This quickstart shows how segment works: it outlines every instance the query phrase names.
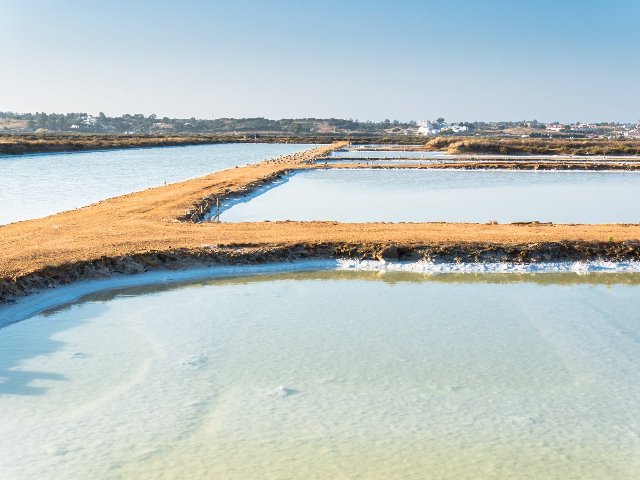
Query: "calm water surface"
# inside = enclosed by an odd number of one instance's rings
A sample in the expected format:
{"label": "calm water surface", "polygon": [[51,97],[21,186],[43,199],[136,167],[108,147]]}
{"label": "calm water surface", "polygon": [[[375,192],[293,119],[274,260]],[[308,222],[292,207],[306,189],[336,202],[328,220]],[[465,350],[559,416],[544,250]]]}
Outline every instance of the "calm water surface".
{"label": "calm water surface", "polygon": [[409,157],[417,159],[444,158],[450,156],[443,152],[430,152],[408,151],[398,150],[394,151],[374,150],[341,150],[339,151],[335,151],[330,154],[330,157],[338,159],[343,157],[356,158],[372,158],[381,159],[399,157]]}
{"label": "calm water surface", "polygon": [[640,223],[640,207],[637,200],[640,189],[640,174],[631,172],[566,172],[427,170],[404,170],[396,169],[374,170],[320,170],[300,172],[289,177],[288,181],[222,213],[221,220],[231,222],[273,220],[332,220],[348,222],[372,222],[379,221],[402,222],[440,221],[461,222],[486,222],[494,220],[503,223],[519,221],[538,221],[560,223]]}
{"label": "calm water surface", "polygon": [[344,272],[317,272],[218,280],[175,287],[133,288],[94,295],[79,303],[0,329],[0,468],[3,478],[42,479],[98,478],[102,479],[215,478],[432,479],[453,478],[636,479],[640,468],[640,289],[636,275],[599,284],[588,276],[538,276],[424,277],[416,275]]}
{"label": "calm water surface", "polygon": [[106,198],[203,175],[235,166],[256,162],[276,156],[304,150],[315,145],[261,144],[219,144],[193,146],[111,150],[87,152],[14,156],[0,156],[0,224],[39,217],[87,205]]}

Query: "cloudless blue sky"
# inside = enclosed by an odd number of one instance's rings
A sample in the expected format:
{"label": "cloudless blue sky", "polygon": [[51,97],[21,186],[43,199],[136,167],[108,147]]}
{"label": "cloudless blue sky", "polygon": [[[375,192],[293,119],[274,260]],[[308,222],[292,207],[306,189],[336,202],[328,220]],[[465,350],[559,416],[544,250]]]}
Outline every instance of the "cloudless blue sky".
{"label": "cloudless blue sky", "polygon": [[306,117],[340,117],[364,120],[445,118],[456,121],[537,119],[543,121],[640,121],[640,0],[466,0],[324,1],[86,0],[0,0],[0,110],[61,112],[154,113],[163,116],[212,118],[225,116]]}

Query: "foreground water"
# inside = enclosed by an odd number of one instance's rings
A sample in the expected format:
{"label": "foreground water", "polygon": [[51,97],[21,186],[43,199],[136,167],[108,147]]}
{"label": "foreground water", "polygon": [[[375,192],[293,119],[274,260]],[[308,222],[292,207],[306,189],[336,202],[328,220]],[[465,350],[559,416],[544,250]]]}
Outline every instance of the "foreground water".
{"label": "foreground water", "polygon": [[109,478],[145,479],[178,478],[270,479],[317,478],[427,479],[456,478],[635,479],[640,468],[640,275],[457,275],[426,276],[404,273],[322,271],[211,280],[171,287],[139,287],[93,295],[76,304],[0,329],[0,470],[6,478],[28,479]]}
{"label": "foreground water", "polygon": [[0,157],[0,224],[39,217],[87,205],[102,199],[152,187],[196,177],[239,165],[257,162],[277,156],[304,150],[314,145],[280,144],[217,144],[209,145],[112,150],[70,153],[9,156]]}
{"label": "foreground water", "polygon": [[640,174],[632,172],[600,172],[568,171],[564,172],[432,170],[371,169],[337,170],[320,169],[291,175],[286,182],[246,201],[234,205],[220,216],[221,220],[233,222],[272,220],[332,220],[348,222],[372,222],[376,221],[407,222],[436,221],[463,222],[497,222],[536,221],[562,223],[636,223],[640,221],[637,193],[640,189]]}

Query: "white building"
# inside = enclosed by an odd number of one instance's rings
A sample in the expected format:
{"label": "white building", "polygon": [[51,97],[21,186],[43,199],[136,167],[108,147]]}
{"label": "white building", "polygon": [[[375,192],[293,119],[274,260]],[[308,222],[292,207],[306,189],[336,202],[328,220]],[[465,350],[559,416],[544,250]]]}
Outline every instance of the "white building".
{"label": "white building", "polygon": [[636,139],[640,139],[640,128],[638,128],[624,132],[624,136],[628,138]]}
{"label": "white building", "polygon": [[91,115],[87,115],[82,118],[81,123],[85,125],[95,125],[97,122],[97,118]]}
{"label": "white building", "polygon": [[565,128],[565,125],[558,123],[551,123],[546,126],[546,130],[557,132],[559,132]]}
{"label": "white building", "polygon": [[461,133],[468,131],[468,127],[463,125],[449,124],[442,122],[432,121],[426,120],[428,121],[421,121],[417,122],[418,127],[418,134],[425,135],[437,135],[443,132]]}
{"label": "white building", "polygon": [[429,122],[425,122],[424,126],[419,124],[423,122],[419,122],[418,125],[419,125],[418,130],[418,135],[436,135],[441,132],[440,131],[440,130],[436,125]]}
{"label": "white building", "polygon": [[418,129],[418,134],[423,135],[437,135],[441,131],[441,127],[438,123],[430,121],[417,121]]}

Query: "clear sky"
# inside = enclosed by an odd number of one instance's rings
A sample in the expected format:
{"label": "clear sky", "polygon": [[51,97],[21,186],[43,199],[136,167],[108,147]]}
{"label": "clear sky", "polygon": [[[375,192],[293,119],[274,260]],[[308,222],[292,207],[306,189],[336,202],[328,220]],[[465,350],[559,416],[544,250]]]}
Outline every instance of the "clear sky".
{"label": "clear sky", "polygon": [[247,1],[161,0],[0,0],[0,110],[57,112],[154,113],[161,117],[338,117],[364,120],[445,118],[452,121],[537,119],[541,121],[640,121],[640,0],[397,0]]}

